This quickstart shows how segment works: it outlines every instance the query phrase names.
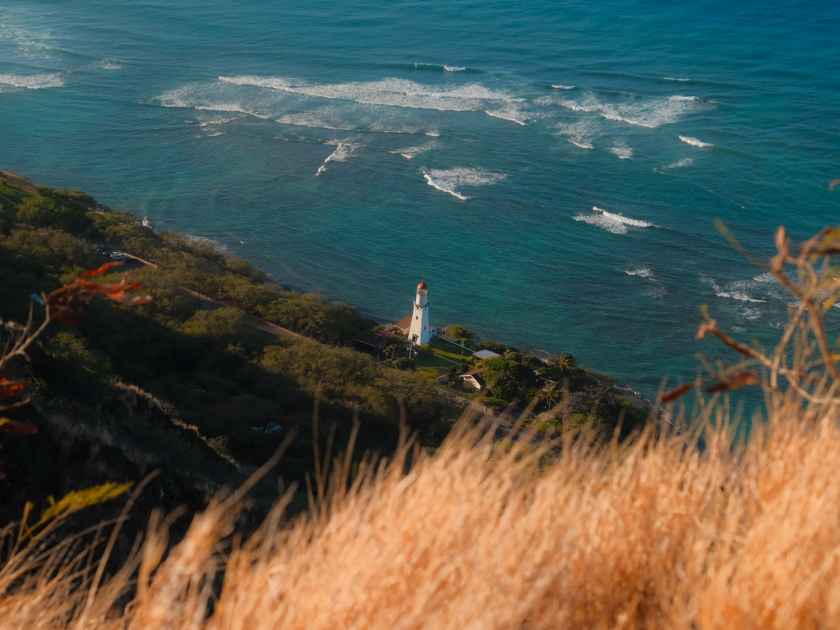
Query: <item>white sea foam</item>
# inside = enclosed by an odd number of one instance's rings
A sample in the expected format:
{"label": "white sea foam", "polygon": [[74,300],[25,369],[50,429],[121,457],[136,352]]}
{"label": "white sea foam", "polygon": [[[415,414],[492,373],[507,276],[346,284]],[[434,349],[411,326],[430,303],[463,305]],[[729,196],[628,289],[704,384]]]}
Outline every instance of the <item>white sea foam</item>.
{"label": "white sea foam", "polygon": [[663,80],[677,82],[689,82],[692,80],[689,78],[684,77],[680,77],[664,76],[666,77],[662,77]]}
{"label": "white sea foam", "polygon": [[308,97],[343,100],[364,104],[419,109],[428,109],[442,111],[476,111],[485,109],[489,103],[513,100],[507,93],[491,90],[480,84],[471,84],[454,87],[445,87],[426,85],[403,79],[389,78],[378,81],[325,84],[308,84],[281,77],[241,76],[220,76],[219,80],[223,83],[235,85],[259,87]]}
{"label": "white sea foam", "polygon": [[575,85],[557,84],[552,84],[551,87],[552,89],[559,90],[567,91],[575,89],[576,87]]}
{"label": "white sea foam", "polygon": [[112,59],[103,59],[95,64],[95,67],[102,70],[111,71],[115,71],[123,69],[123,65],[117,61]]}
{"label": "white sea foam", "polygon": [[526,126],[528,117],[524,113],[514,108],[511,108],[503,110],[485,110],[485,115],[514,123],[521,126]]}
{"label": "white sea foam", "polygon": [[361,146],[348,140],[334,142],[336,147],[331,154],[327,156],[317,170],[314,176],[321,176],[327,169],[327,165],[333,162],[343,162],[351,158],[358,150]]}
{"label": "white sea foam", "polygon": [[407,160],[413,159],[419,155],[432,149],[436,146],[436,142],[430,142],[416,146],[396,149],[389,152],[393,154],[399,155]]}
{"label": "white sea foam", "polygon": [[506,174],[498,173],[477,169],[460,167],[449,169],[422,169],[421,172],[428,185],[442,192],[449,194],[463,202],[471,198],[458,191],[462,186],[473,187],[491,185],[506,179]]}
{"label": "white sea foam", "polygon": [[653,280],[655,277],[653,270],[648,266],[640,266],[629,268],[624,270],[624,273],[629,276],[639,277],[645,279]]}
{"label": "white sea foam", "polygon": [[753,282],[759,284],[765,284],[774,283],[776,280],[771,272],[766,272],[755,276],[752,280]]}
{"label": "white sea foam", "polygon": [[42,74],[21,75],[17,74],[0,74],[0,89],[4,88],[29,89],[33,90],[62,87],[64,84],[64,79],[62,75],[58,73],[44,73]]}
{"label": "white sea foam", "polygon": [[699,148],[710,148],[714,146],[713,144],[702,141],[698,138],[689,136],[679,135],[678,137],[683,143]]}
{"label": "white sea foam", "polygon": [[747,284],[743,282],[736,282],[726,287],[721,287],[714,279],[702,276],[701,281],[711,287],[717,297],[725,299],[729,299],[741,302],[758,304],[762,303],[766,303],[766,300],[753,297],[746,292]]}
{"label": "white sea foam", "polygon": [[590,150],[594,149],[592,141],[595,130],[594,126],[589,121],[580,121],[572,124],[559,124],[555,127],[558,131],[560,135],[564,136],[571,144],[581,149]]}
{"label": "white sea foam", "polygon": [[677,95],[663,98],[658,98],[620,103],[606,103],[601,101],[591,93],[580,100],[563,99],[558,102],[560,106],[576,112],[593,113],[611,121],[649,128],[656,128],[660,126],[677,122],[681,117],[697,108],[702,103],[697,97]]}
{"label": "white sea foam", "polygon": [[440,137],[440,132],[436,130],[432,129],[434,130],[428,130],[424,132],[426,136],[433,137],[438,138],[436,137]]}
{"label": "white sea foam", "polygon": [[614,234],[627,234],[630,228],[650,228],[657,227],[653,223],[625,216],[619,213],[613,213],[593,205],[592,214],[587,215],[581,214],[576,215],[573,220],[582,222],[599,227]]}
{"label": "white sea foam", "polygon": [[761,318],[762,313],[760,309],[755,307],[744,307],[739,311],[742,317],[748,321],[752,321]]}
{"label": "white sea foam", "polygon": [[354,131],[353,127],[346,126],[325,117],[314,112],[303,112],[299,113],[292,113],[283,115],[276,119],[276,122],[287,125],[343,131]]}
{"label": "white sea foam", "polygon": [[661,168],[665,170],[670,170],[675,169],[684,168],[692,165],[694,161],[693,158],[682,158],[666,165]]}
{"label": "white sea foam", "polygon": [[463,72],[467,70],[467,67],[455,65],[420,62],[416,62],[413,64],[415,69],[419,69],[434,70],[446,72]]}
{"label": "white sea foam", "polygon": [[634,153],[632,148],[623,143],[619,142],[609,149],[610,152],[620,159],[631,159]]}
{"label": "white sea foam", "polygon": [[161,106],[169,108],[183,108],[201,111],[239,113],[263,119],[271,118],[268,114],[257,111],[237,101],[227,101],[215,102],[195,94],[194,86],[187,86],[168,91],[156,98]]}

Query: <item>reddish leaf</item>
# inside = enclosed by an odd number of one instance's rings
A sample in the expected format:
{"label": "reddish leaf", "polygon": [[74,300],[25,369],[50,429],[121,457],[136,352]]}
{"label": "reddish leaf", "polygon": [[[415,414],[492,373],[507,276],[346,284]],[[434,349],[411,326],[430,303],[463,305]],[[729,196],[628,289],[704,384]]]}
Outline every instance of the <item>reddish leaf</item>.
{"label": "reddish leaf", "polygon": [[123,265],[123,262],[119,261],[113,261],[104,264],[99,267],[95,269],[86,271],[82,273],[82,277],[93,277],[102,275],[106,274],[115,268]]}
{"label": "reddish leaf", "polygon": [[678,386],[666,392],[661,396],[660,401],[663,403],[669,403],[674,401],[685,395],[695,387],[695,383],[687,383]]}
{"label": "reddish leaf", "polygon": [[755,372],[747,371],[742,371],[734,374],[726,379],[708,386],[705,391],[708,393],[717,393],[739,389],[746,386],[757,385],[759,382],[759,377]]}
{"label": "reddish leaf", "polygon": [[10,398],[18,395],[23,391],[26,386],[26,383],[19,381],[13,381],[0,377],[0,398]]}
{"label": "reddish leaf", "polygon": [[31,423],[11,420],[0,416],[0,432],[6,432],[27,435],[37,434],[38,430],[38,427]]}

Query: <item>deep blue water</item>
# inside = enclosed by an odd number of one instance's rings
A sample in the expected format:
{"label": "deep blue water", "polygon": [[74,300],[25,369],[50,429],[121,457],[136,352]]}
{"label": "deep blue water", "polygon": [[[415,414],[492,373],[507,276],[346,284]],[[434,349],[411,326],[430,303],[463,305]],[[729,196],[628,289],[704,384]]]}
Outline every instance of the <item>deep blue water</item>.
{"label": "deep blue water", "polygon": [[761,339],[775,332],[790,300],[718,236],[712,220],[722,217],[749,249],[766,257],[778,223],[802,238],[840,216],[840,194],[827,191],[827,181],[840,175],[840,4],[832,0],[802,2],[605,0],[306,3],[193,0],[41,2],[6,0],[0,6],[0,165],[46,183],[84,188],[109,204],[147,214],[156,225],[211,239],[262,267],[284,283],[348,301],[381,318],[397,318],[406,313],[421,275],[429,282],[434,323],[461,322],[503,341],[554,351],[571,351],[585,364],[612,374],[650,394],[663,376],[691,374],[700,345],[692,340],[700,304],[707,303],[725,324]]}

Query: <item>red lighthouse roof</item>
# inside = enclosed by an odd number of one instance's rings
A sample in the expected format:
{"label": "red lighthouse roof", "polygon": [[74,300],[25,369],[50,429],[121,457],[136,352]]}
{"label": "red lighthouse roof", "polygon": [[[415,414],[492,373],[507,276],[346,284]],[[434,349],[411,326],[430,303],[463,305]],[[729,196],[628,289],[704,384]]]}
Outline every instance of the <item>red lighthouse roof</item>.
{"label": "red lighthouse roof", "polygon": [[417,285],[417,289],[420,290],[427,290],[427,285],[424,279],[421,279],[420,283]]}

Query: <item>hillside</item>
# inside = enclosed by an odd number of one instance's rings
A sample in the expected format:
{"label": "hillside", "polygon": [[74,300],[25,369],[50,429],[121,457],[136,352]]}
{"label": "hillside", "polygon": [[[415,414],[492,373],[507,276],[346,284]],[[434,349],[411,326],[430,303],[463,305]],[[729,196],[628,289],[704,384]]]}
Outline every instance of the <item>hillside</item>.
{"label": "hillside", "polygon": [[[604,377],[580,368],[567,358],[546,361],[495,343],[502,356],[471,367],[483,370],[490,384],[482,397],[440,382],[440,376],[468,367],[440,352],[408,360],[401,339],[377,333],[377,324],[346,305],[287,289],[248,264],[205,242],[144,227],[136,216],[108,208],[82,192],[41,187],[10,173],[0,173],[0,318],[23,323],[36,297],[107,261],[120,261],[109,278],[127,277],[140,284],[152,300],[132,308],[101,300],[88,305],[76,323],[52,325],[31,354],[28,376],[36,384],[32,405],[13,412],[38,424],[36,437],[4,441],[5,493],[2,517],[17,517],[24,501],[53,496],[102,480],[137,480],[156,468],[162,472],[151,493],[171,505],[202,506],[220,487],[238,485],[245,475],[264,462],[291,433],[295,436],[277,471],[285,483],[302,482],[315,470],[313,424],[316,402],[323,450],[333,431],[335,449],[347,444],[357,422],[356,451],[390,454],[396,446],[402,417],[426,448],[436,448],[469,401],[515,410],[535,398],[534,420],[542,432],[566,423],[589,424],[609,436],[621,419],[626,428],[640,425],[646,414],[645,403]],[[361,339],[378,339],[383,360],[352,348]],[[265,482],[261,488],[266,506],[276,495],[276,482]],[[293,505],[304,505],[302,489]]]}

